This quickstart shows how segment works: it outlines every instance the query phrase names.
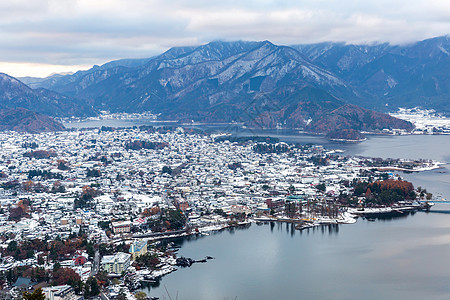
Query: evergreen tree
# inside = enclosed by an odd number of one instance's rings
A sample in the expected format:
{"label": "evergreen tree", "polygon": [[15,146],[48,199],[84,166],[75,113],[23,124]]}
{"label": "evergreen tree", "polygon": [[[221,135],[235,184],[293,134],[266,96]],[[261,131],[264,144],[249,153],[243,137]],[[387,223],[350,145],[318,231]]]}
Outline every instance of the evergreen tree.
{"label": "evergreen tree", "polygon": [[87,298],[91,297],[96,296],[100,293],[100,290],[98,284],[97,279],[93,277],[89,277],[86,282],[84,286],[84,297]]}
{"label": "evergreen tree", "polygon": [[39,288],[35,290],[34,289],[33,293],[28,292],[24,292],[23,295],[23,299],[28,300],[44,300],[46,299],[45,295],[42,290],[43,289]]}

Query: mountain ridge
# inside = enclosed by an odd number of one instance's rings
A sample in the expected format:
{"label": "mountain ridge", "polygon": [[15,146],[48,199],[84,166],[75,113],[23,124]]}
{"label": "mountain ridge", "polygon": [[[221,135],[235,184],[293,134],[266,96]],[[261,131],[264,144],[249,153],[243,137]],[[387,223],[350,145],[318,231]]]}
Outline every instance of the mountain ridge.
{"label": "mountain ridge", "polygon": [[59,93],[43,88],[39,88],[33,89],[28,86],[17,79],[4,73],[0,73],[0,107],[7,108],[25,108],[39,113],[56,117],[61,117],[69,115],[84,116],[90,116],[95,114],[95,111],[83,100],[71,98]]}
{"label": "mountain ridge", "polygon": [[446,35],[404,45],[379,44],[370,46],[366,45],[347,45],[340,43],[331,43],[293,46],[317,65],[329,69],[351,85],[361,94],[369,99],[360,103],[365,107],[385,111],[390,108],[407,107],[411,108],[416,106],[435,109],[444,113],[450,114],[450,77],[448,73],[450,66],[450,37]]}
{"label": "mountain ridge", "polygon": [[131,112],[152,111],[164,119],[172,119],[206,121],[242,121],[250,125],[258,123],[270,128],[283,124],[287,126],[315,131],[339,130],[346,126],[359,130],[380,130],[397,126],[407,130],[411,128],[410,124],[402,123],[378,113],[370,112],[367,108],[383,111],[400,106],[417,106],[417,104],[442,107],[450,107],[445,101],[450,93],[450,83],[444,67],[450,64],[448,56],[450,51],[449,38],[445,36],[419,42],[404,46],[393,46],[388,44],[366,45],[348,45],[340,43],[323,43],[311,45],[277,46],[268,41],[254,42],[226,42],[214,41],[204,45],[172,48],[160,55],[145,59],[115,61],[67,76],[55,76],[36,83],[33,87],[45,88],[78,100],[92,104],[95,109],[116,112]]}
{"label": "mountain ridge", "polygon": [[[276,46],[268,41],[256,42],[225,42],[215,41],[204,45],[172,48],[160,55],[146,59],[142,59],[132,67],[127,63],[122,63],[115,61],[85,71],[81,71],[65,79],[72,78],[69,82],[62,84],[63,80],[59,78],[39,83],[35,87],[44,87],[71,96],[78,97],[101,98],[91,89],[85,93],[81,91],[86,88],[81,81],[89,85],[98,83],[98,81],[90,81],[87,77],[92,76],[103,80],[115,75],[124,75],[124,80],[135,81],[147,76],[156,69],[178,68],[207,62],[222,61],[251,50],[264,44],[269,44],[280,48],[295,49],[297,56],[302,56],[307,63],[314,66],[315,70],[319,69],[333,75],[340,81],[346,84],[350,92],[338,92],[332,89],[328,91],[340,98],[345,98],[353,104],[373,109],[385,111],[391,107],[426,105],[427,107],[450,112],[450,104],[445,103],[450,93],[449,83],[443,67],[440,72],[436,66],[446,66],[450,64],[448,56],[450,49],[448,36],[442,36],[402,46],[390,45],[386,43],[371,45],[348,45],[341,43],[326,43],[285,46]],[[430,65],[429,75],[419,70],[423,64]],[[436,63],[432,61],[437,57],[441,60]],[[121,105],[120,110],[126,109],[126,105]],[[433,76],[437,71],[441,75],[437,77]],[[422,74],[427,78],[420,82]],[[432,88],[433,83],[440,88],[436,89]],[[138,69],[137,74],[129,75]],[[398,69],[397,73],[388,70]],[[415,71],[408,77],[410,70]],[[409,92],[414,87],[414,93]]]}
{"label": "mountain ridge", "polygon": [[60,131],[65,130],[65,127],[60,123],[49,117],[48,116],[31,111],[24,108],[0,108],[0,131],[9,130],[20,132],[38,133],[43,132],[56,131]]}

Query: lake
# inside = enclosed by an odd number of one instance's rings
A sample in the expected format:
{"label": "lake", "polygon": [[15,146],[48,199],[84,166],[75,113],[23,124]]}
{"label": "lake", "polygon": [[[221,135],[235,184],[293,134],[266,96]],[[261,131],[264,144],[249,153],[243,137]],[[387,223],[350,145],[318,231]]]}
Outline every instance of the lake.
{"label": "lake", "polygon": [[159,287],[151,290],[145,289],[150,295],[168,299],[166,288],[173,300],[178,292],[178,299],[448,299],[450,294],[448,282],[450,278],[450,214],[419,212],[402,218],[370,222],[360,219],[354,224],[318,227],[300,232],[291,228],[291,225],[278,223],[258,226],[254,224],[248,229],[228,230],[205,237],[184,240],[179,254],[199,260],[209,254],[216,258],[203,264],[195,264],[190,268],[181,269],[163,278]]}

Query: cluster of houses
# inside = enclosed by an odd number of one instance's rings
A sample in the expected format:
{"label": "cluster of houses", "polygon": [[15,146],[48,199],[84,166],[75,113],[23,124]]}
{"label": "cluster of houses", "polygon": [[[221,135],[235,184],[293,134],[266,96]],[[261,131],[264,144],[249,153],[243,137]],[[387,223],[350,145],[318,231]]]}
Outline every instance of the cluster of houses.
{"label": "cluster of houses", "polygon": [[[345,157],[334,151],[329,151],[320,146],[286,147],[288,151],[255,152],[257,142],[249,141],[240,143],[227,140],[218,142],[215,135],[186,133],[182,128],[163,130],[129,128],[117,130],[89,129],[37,134],[10,132],[0,132],[0,236],[4,237],[0,247],[6,247],[11,241],[67,239],[83,231],[93,243],[108,243],[126,240],[137,240],[131,246],[131,253],[119,253],[101,258],[101,267],[109,273],[122,274],[130,265],[130,261],[147,251],[147,242],[138,241],[144,236],[164,233],[152,231],[148,224],[159,217],[159,210],[172,208],[183,211],[191,227],[198,228],[226,222],[229,215],[242,214],[246,216],[266,213],[278,203],[289,198],[303,201],[352,193],[351,188],[346,182],[366,179],[364,173],[368,163],[372,166],[375,161],[367,158]],[[90,275],[93,267],[92,259],[82,253],[69,262],[62,262],[77,271],[84,280]],[[18,262],[8,256],[0,258],[0,273],[20,265],[37,265],[38,252],[33,257]],[[64,288],[58,289],[48,289],[48,295],[68,292]],[[318,184],[324,184],[324,190],[317,189]]]}

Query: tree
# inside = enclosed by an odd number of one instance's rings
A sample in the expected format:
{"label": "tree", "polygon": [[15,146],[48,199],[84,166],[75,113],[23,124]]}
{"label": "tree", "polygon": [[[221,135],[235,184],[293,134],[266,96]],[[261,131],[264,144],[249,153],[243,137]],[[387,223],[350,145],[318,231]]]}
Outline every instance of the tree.
{"label": "tree", "polygon": [[7,247],[7,251],[10,252],[15,252],[17,249],[17,241],[14,241],[14,240],[10,242]]}
{"label": "tree", "polygon": [[60,181],[56,181],[56,183],[55,181],[52,187],[51,192],[52,193],[63,193],[67,190],[65,190],[65,186],[63,184],[62,185]]}
{"label": "tree", "polygon": [[54,272],[53,275],[53,284],[58,285],[63,285],[67,284],[73,287],[76,293],[78,293],[81,291],[82,283],[80,276],[72,269],[70,268],[61,268]]}
{"label": "tree", "polygon": [[178,210],[168,209],[169,210],[165,210],[162,219],[164,222],[168,222],[167,227],[168,229],[172,229],[176,230],[181,229],[185,226],[186,220],[186,218],[182,211]]}
{"label": "tree", "polygon": [[18,221],[19,221],[23,218],[21,217],[27,217],[29,216],[22,206],[18,206],[16,207],[11,207],[10,209],[9,220]]}
{"label": "tree", "polygon": [[146,253],[142,255],[140,255],[136,258],[136,262],[142,267],[145,267],[154,269],[160,262],[159,258],[158,258],[157,254],[152,254],[149,252]]}
{"label": "tree", "polygon": [[32,190],[33,185],[34,185],[33,181],[29,180],[24,182],[23,181],[22,186],[23,190],[27,192],[31,192]]}
{"label": "tree", "polygon": [[91,169],[87,168],[86,175],[88,177],[101,177],[102,174],[100,170],[98,169],[93,169],[95,168]]}
{"label": "tree", "polygon": [[95,197],[101,194],[101,191],[98,190],[92,187],[86,185],[82,187],[82,192],[79,198],[75,199],[74,202],[74,208],[83,208],[88,206],[92,203],[89,202]]}
{"label": "tree", "polygon": [[58,162],[57,160],[58,164],[57,168],[60,170],[68,170],[69,168],[69,167],[68,163],[64,160],[58,160]]}
{"label": "tree", "polygon": [[23,299],[28,300],[44,300],[46,299],[45,295],[42,290],[43,289],[39,288],[35,290],[34,289],[33,293],[28,292],[24,292],[23,295]]}
{"label": "tree", "polygon": [[113,254],[113,250],[112,246],[104,243],[103,243],[98,246],[98,249],[101,256],[110,255],[112,255]]}
{"label": "tree", "polygon": [[49,271],[41,267],[31,268],[32,274],[31,279],[32,277],[33,281],[40,282],[45,281],[47,283],[50,277]]}
{"label": "tree", "polygon": [[38,264],[39,265],[43,265],[45,262],[44,257],[43,255],[39,255],[37,260]]}
{"label": "tree", "polygon": [[143,300],[147,299],[147,296],[145,292],[139,291],[141,292],[137,292],[135,295],[136,299],[139,300]]}
{"label": "tree", "polygon": [[419,186],[417,188],[417,193],[418,191],[419,195],[423,193],[422,188],[423,187]]}
{"label": "tree", "polygon": [[101,229],[106,230],[110,229],[110,226],[111,222],[109,221],[100,221],[99,220],[98,225]]}
{"label": "tree", "polygon": [[53,272],[57,272],[61,267],[60,263],[57,261],[56,261],[53,266]]}
{"label": "tree", "polygon": [[17,268],[13,268],[15,269],[9,269],[6,275],[6,278],[8,282],[12,284],[13,283],[17,280],[18,276],[18,273]]}
{"label": "tree", "polygon": [[292,194],[295,192],[295,187],[291,184],[289,188],[288,187],[288,191],[291,195]]}
{"label": "tree", "polygon": [[100,286],[107,286],[109,285],[109,281],[108,274],[106,271],[101,270],[96,274],[96,278]]}
{"label": "tree", "polygon": [[84,286],[84,297],[87,298],[95,296],[97,296],[100,292],[99,286],[96,278],[94,277],[89,277],[86,282]]}
{"label": "tree", "polygon": [[129,244],[125,244],[124,242],[121,243],[116,245],[114,253],[115,252],[125,252],[125,253],[129,252],[130,246]]}
{"label": "tree", "polygon": [[324,192],[326,191],[326,187],[324,183],[323,183],[316,185],[316,188],[320,191]]}
{"label": "tree", "polygon": [[95,256],[95,252],[93,244],[88,242],[86,245],[86,250],[89,256],[89,257],[93,257]]}
{"label": "tree", "polygon": [[172,168],[169,166],[165,166],[162,168],[162,172],[163,174],[166,173],[170,175],[172,174]]}

